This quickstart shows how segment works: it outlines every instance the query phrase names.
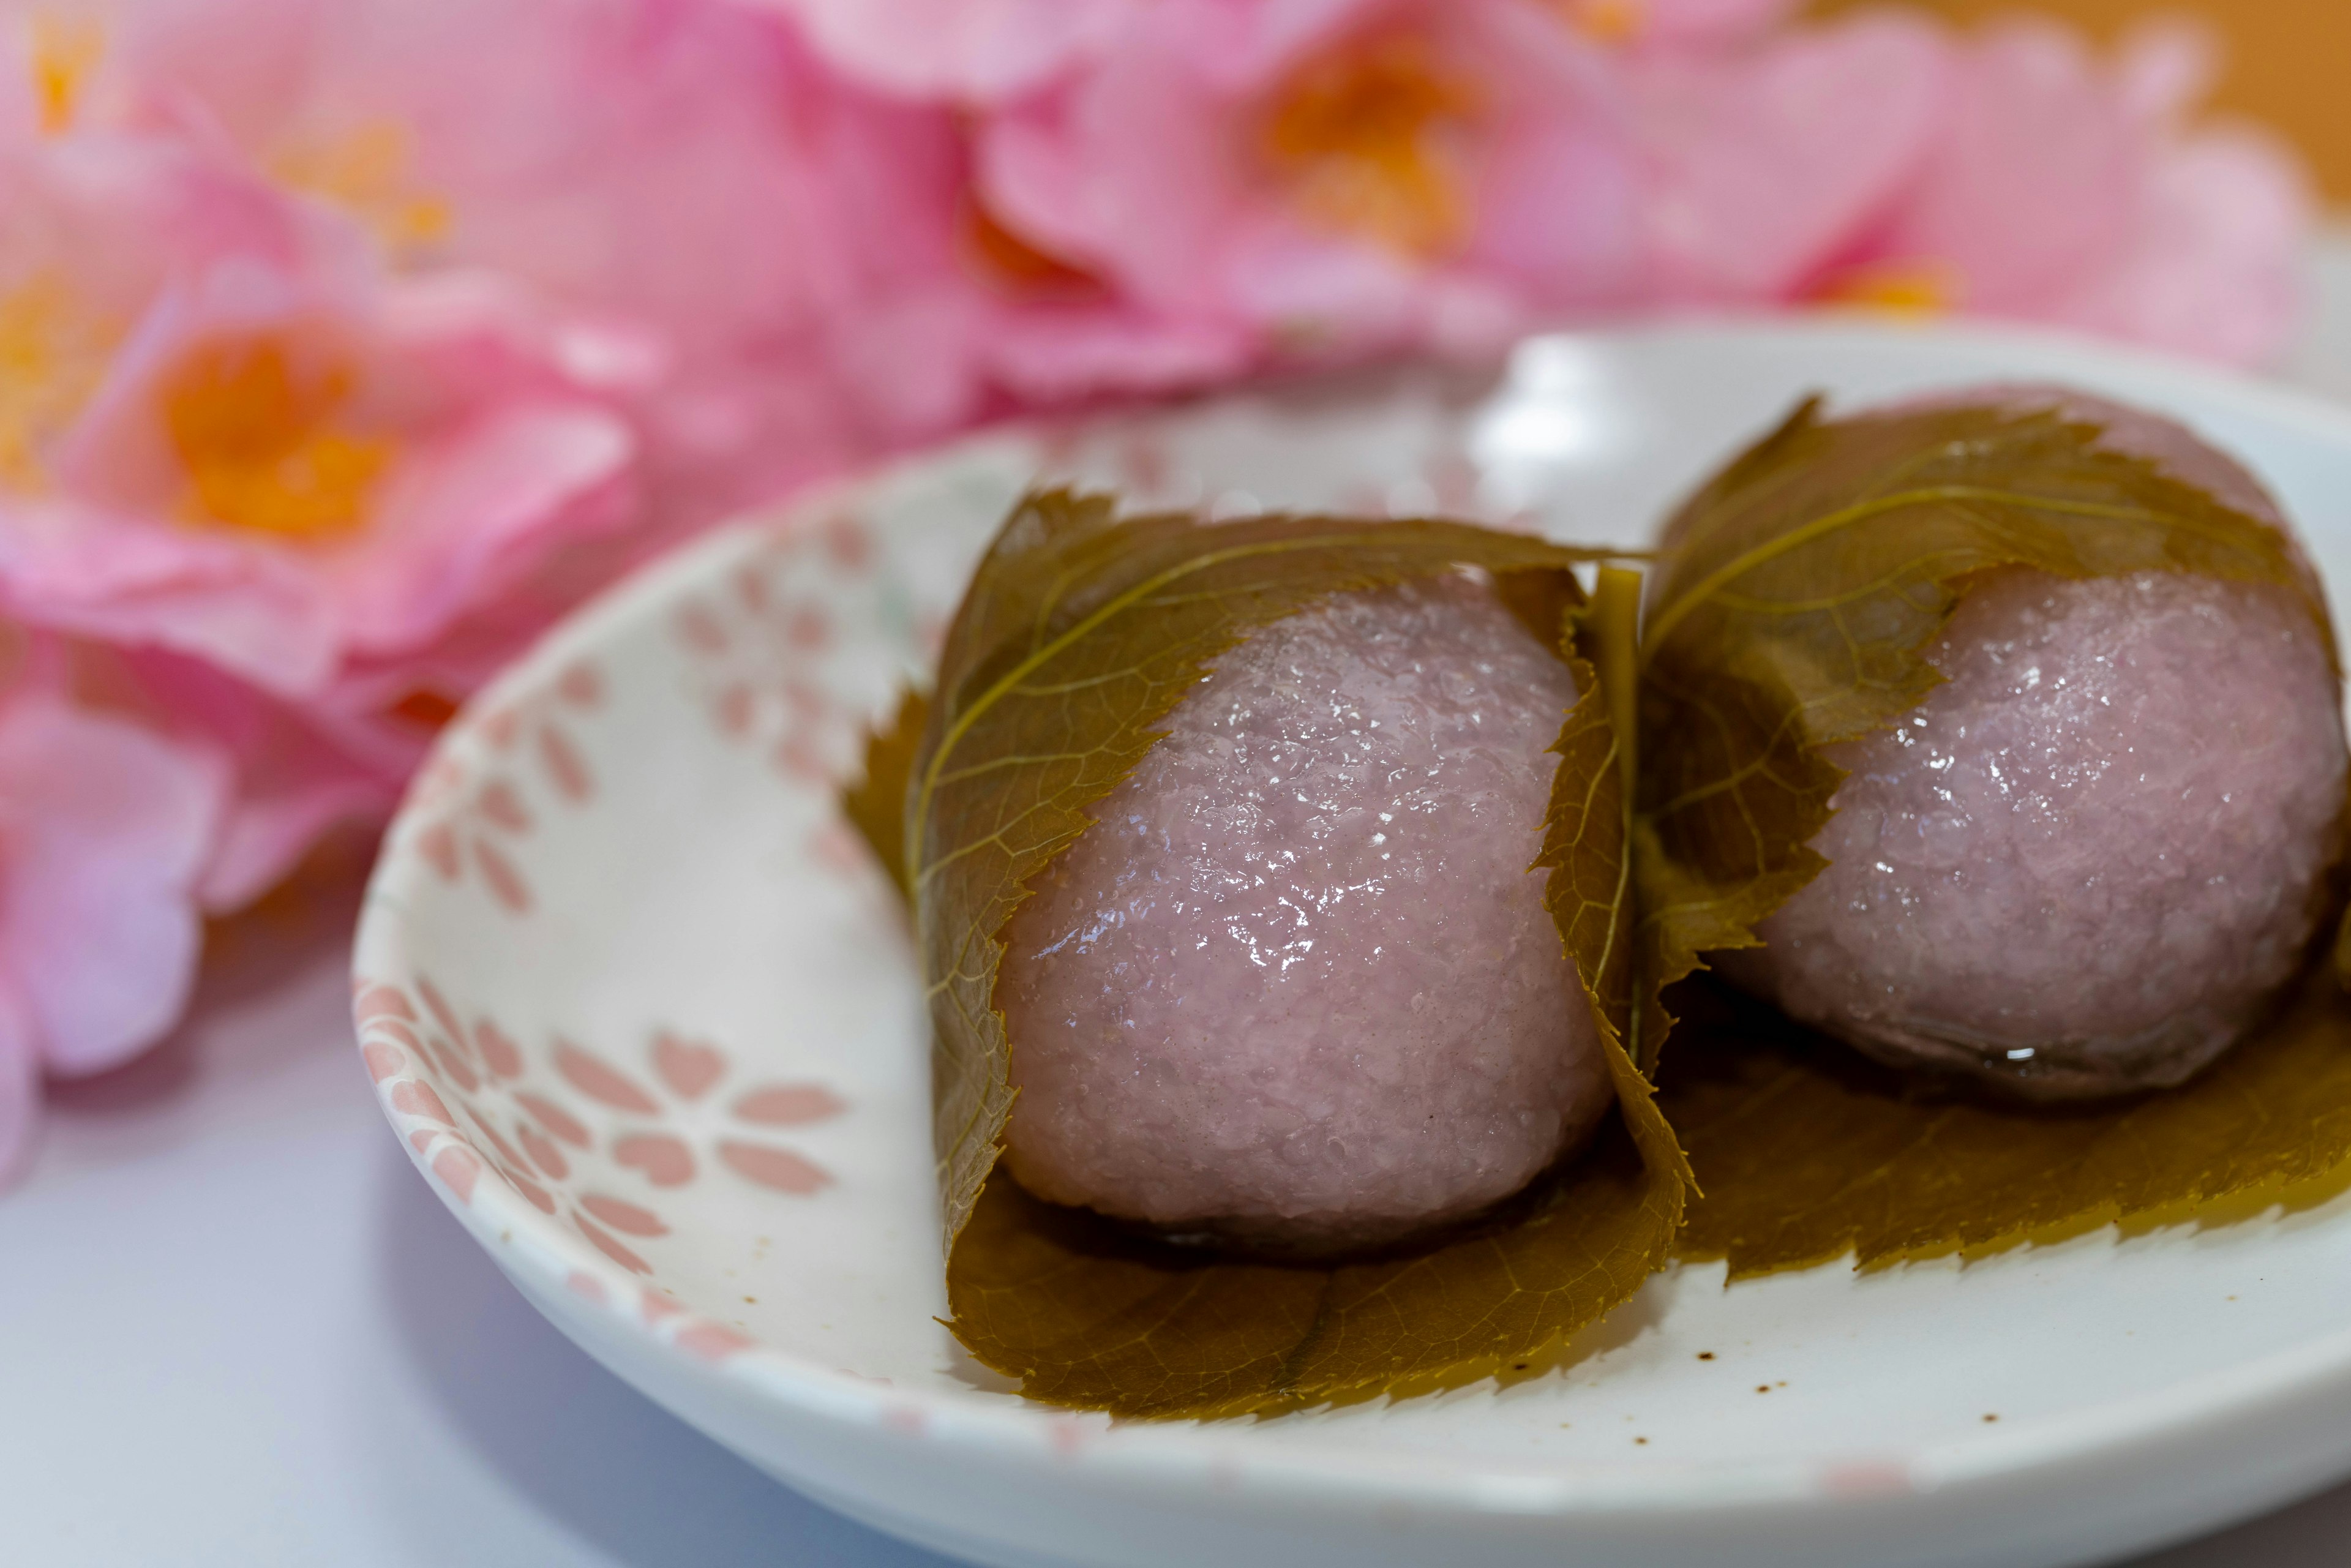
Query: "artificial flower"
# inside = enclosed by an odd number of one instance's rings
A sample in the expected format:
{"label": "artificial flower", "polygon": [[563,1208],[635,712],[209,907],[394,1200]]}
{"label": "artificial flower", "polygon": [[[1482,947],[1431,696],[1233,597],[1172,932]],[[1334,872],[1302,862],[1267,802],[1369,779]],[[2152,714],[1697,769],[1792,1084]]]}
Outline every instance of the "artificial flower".
{"label": "artificial flower", "polygon": [[1918,163],[1894,184],[1882,211],[1821,286],[1831,298],[1884,299],[2086,329],[2231,362],[2255,363],[2278,350],[2297,316],[2299,240],[2311,225],[2312,202],[2295,162],[2281,147],[2246,127],[2192,128],[2188,117],[2209,75],[2210,49],[2196,33],[2168,26],[2133,35],[2111,61],[2100,61],[2076,35],[2050,23],[2019,19],[1953,43],[1951,63]]}
{"label": "artificial flower", "polygon": [[1923,19],[1895,12],[1796,29],[1727,50],[1653,49],[1625,62],[1626,91],[1635,106],[1645,259],[1639,303],[1651,306],[1780,304],[1801,297],[1824,268],[1846,256],[1914,175],[1935,133],[1952,65],[1949,36]]}
{"label": "artificial flower", "polygon": [[455,627],[497,610],[559,546],[624,521],[638,443],[610,383],[583,370],[563,326],[483,274],[386,278],[347,221],[289,199],[179,141],[141,131],[65,131],[0,141],[0,607],[18,621],[123,648],[172,653],[354,733],[373,729],[387,787],[412,767],[424,732],[400,710],[408,698],[464,695],[400,687],[402,662],[428,655]]}
{"label": "artificial flower", "polygon": [[135,723],[79,706],[67,689],[53,646],[10,628],[0,631],[0,1180],[20,1166],[33,1127],[42,1074],[81,1074],[116,1066],[159,1039],[181,1014],[193,979],[203,936],[196,894],[229,796],[229,770],[206,747],[178,746]]}
{"label": "artificial flower", "polygon": [[1059,73],[1109,44],[1139,6],[1138,0],[765,0],[797,18],[819,50],[843,74],[894,95],[973,103],[998,102],[1049,82]]}
{"label": "artificial flower", "polygon": [[1626,106],[1606,49],[1562,12],[1512,0],[1443,5],[1325,0],[1299,6],[1162,6],[1145,13],[1102,57],[1062,86],[990,117],[980,141],[981,188],[991,207],[1058,255],[1119,282],[1149,307],[1271,334],[1290,348],[1490,350],[1537,314],[1614,302],[1628,295],[1638,256],[1637,208]]}

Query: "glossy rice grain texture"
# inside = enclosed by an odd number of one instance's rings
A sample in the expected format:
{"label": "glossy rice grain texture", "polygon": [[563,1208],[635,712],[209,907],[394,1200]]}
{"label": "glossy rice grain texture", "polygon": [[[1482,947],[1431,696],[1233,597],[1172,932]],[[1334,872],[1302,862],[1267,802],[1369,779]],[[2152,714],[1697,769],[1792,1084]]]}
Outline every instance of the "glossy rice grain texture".
{"label": "glossy rice grain texture", "polygon": [[[2159,572],[2074,582],[2016,569],[1997,574],[1964,599],[1928,658],[1949,680],[1896,726],[1826,751],[1853,775],[1834,797],[1835,816],[1813,843],[1832,864],[1760,927],[1764,951],[1719,955],[1719,967],[1789,1011],[1895,1066],[1959,1070],[2036,1099],[2078,1097],[2179,1083],[2229,1046],[2297,967],[2321,913],[2325,872],[2337,852],[2346,761],[2337,693],[2321,631],[2294,597],[2280,591]],[[2067,393],[2064,405],[2108,423],[2108,441],[2150,455],[2233,504],[2275,519],[2275,508],[2244,471],[2171,423]]]}
{"label": "glossy rice grain texture", "polygon": [[1478,583],[1458,578],[1342,597],[1264,629],[1228,653],[1169,716],[1167,732],[1013,917],[997,996],[1008,1021],[1015,1101],[1006,1153],[1016,1176],[1037,1196],[1165,1228],[1306,1254],[1378,1245],[1473,1214],[1515,1193],[1590,1129],[1614,1100],[1588,1007],[1532,873],[1557,756],[1549,751],[1576,695],[1572,674]]}
{"label": "glossy rice grain texture", "polygon": [[2178,1083],[2224,1049],[2293,971],[2311,934],[2343,796],[2344,747],[2324,644],[2294,602],[2281,592],[2161,572],[2073,582],[2020,570],[2001,575],[1966,599],[1929,658],[1950,680],[1898,726],[1827,751],[1853,774],[1835,798],[1836,815],[1813,842],[1832,864],[1761,925],[1765,954],[1726,957],[1733,976],[1755,980],[1788,1011],[1895,1065],[1960,1068],[2049,1097]]}

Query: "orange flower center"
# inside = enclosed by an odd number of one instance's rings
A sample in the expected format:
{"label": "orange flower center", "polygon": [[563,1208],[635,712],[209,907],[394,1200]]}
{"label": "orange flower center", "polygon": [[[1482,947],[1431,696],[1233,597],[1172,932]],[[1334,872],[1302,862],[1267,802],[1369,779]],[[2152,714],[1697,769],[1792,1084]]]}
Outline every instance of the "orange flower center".
{"label": "orange flower center", "polygon": [[388,706],[384,711],[423,730],[437,731],[454,718],[459,705],[455,700],[436,690],[420,687],[410,690],[395,702]]}
{"label": "orange flower center", "polygon": [[54,135],[68,130],[74,122],[88,83],[103,55],[104,32],[93,20],[62,17],[44,13],[32,17],[29,70],[41,131]]}
{"label": "orange flower center", "polygon": [[959,228],[964,251],[983,276],[1017,298],[1047,300],[1080,300],[1098,298],[1108,291],[1097,275],[1040,249],[999,221],[976,196],[967,193],[962,203]]}
{"label": "orange flower center", "polygon": [[68,425],[99,382],[120,330],[102,318],[83,308],[59,275],[46,271],[0,294],[0,486],[23,491],[38,490],[47,481],[40,451],[47,441]]}
{"label": "orange flower center", "polygon": [[188,478],[182,510],[192,521],[296,538],[313,538],[347,531],[363,519],[374,488],[394,453],[390,440],[356,434],[338,422],[350,392],[352,377],[347,366],[304,364],[277,338],[266,336],[204,345],[177,366],[159,392],[165,426]]}
{"label": "orange flower center", "polygon": [[1923,317],[1947,314],[1959,307],[1965,293],[1965,277],[1950,263],[1928,258],[1865,264],[1834,273],[1811,290],[1813,302],[1827,306],[1871,309],[1893,314]]}
{"label": "orange flower center", "polygon": [[1570,23],[1598,43],[1613,45],[1627,42],[1638,34],[1646,17],[1646,0],[1563,0],[1562,7]]}
{"label": "orange flower center", "polygon": [[388,247],[397,252],[419,251],[446,237],[453,224],[452,212],[446,200],[424,189],[414,176],[413,140],[406,127],[396,121],[376,120],[324,141],[287,146],[268,161],[272,174],[284,184],[345,209],[369,226]]}
{"label": "orange flower center", "polygon": [[1467,203],[1448,145],[1475,113],[1480,101],[1474,82],[1441,68],[1424,39],[1393,35],[1364,41],[1305,64],[1280,90],[1264,121],[1261,142],[1268,160],[1289,185],[1300,211],[1329,228],[1365,235],[1407,254],[1427,256],[1457,243],[1468,225]]}

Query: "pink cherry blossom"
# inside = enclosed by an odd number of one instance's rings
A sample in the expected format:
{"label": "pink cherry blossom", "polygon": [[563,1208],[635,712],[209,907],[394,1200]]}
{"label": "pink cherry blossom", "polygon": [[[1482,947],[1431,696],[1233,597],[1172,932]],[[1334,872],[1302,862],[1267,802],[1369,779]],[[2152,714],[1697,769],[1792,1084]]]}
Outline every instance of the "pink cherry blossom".
{"label": "pink cherry blossom", "polygon": [[858,146],[835,143],[838,174],[829,223],[858,261],[826,332],[826,356],[858,402],[890,416],[885,434],[898,438],[936,432],[1012,408],[1066,402],[1091,394],[1151,392],[1200,385],[1249,368],[1258,347],[1255,337],[1225,319],[1152,307],[1118,280],[1046,250],[992,211],[976,174],[968,134],[947,116],[901,115],[895,120],[863,120]]}
{"label": "pink cherry blossom", "polygon": [[[12,370],[0,406],[0,608],[21,621],[99,642],[195,660],[345,737],[383,798],[414,761],[418,727],[388,712],[419,686],[403,670],[469,622],[501,614],[550,557],[627,521],[639,443],[616,401],[632,389],[600,361],[593,340],[493,276],[452,268],[412,279],[385,277],[350,223],[248,178],[185,141],[150,133],[102,130],[0,141],[0,181],[10,219],[0,230],[0,346]],[[235,883],[252,883],[300,848],[291,832]]]}
{"label": "pink cherry blossom", "polygon": [[377,821],[388,815],[422,754],[437,714],[414,715],[406,725],[372,714],[352,721],[329,709],[287,703],[202,660],[152,649],[126,649],[79,640],[62,645],[73,688],[87,700],[223,768],[233,786],[194,892],[204,912],[222,915],[241,908],[277,882],[325,831],[340,823]]}
{"label": "pink cherry blossom", "polygon": [[821,210],[829,176],[820,151],[853,99],[773,17],[708,0],[141,0],[115,6],[88,118],[176,130],[183,139],[219,146],[259,177],[357,224],[392,275],[418,277],[454,268],[482,272],[575,329],[562,348],[572,369],[640,383],[634,403],[653,474],[680,481],[680,507],[734,506],[821,471],[860,450],[861,432],[822,383],[814,342],[844,268]]}
{"label": "pink cherry blossom", "polygon": [[1827,289],[1834,296],[1921,298],[1975,313],[2076,327],[2226,361],[2257,362],[2277,349],[2298,315],[2298,246],[2312,220],[2312,197],[2291,155],[2246,127],[2190,128],[2187,119],[2204,80],[2209,52],[2196,34],[2168,26],[2137,34],[2110,63],[2097,59],[2076,35],[2047,23],[2017,20],[1957,43],[1925,154]]}
{"label": "pink cherry blossom", "polygon": [[[1220,324],[1152,319],[1093,278],[1075,291],[1068,270],[979,213],[971,190],[967,130],[949,103],[908,101],[892,79],[836,73],[780,11],[705,0],[151,0],[121,23],[121,74],[138,83],[136,120],[185,122],[229,141],[253,168],[365,225],[397,274],[415,277],[455,267],[485,270],[575,323],[570,362],[629,367],[645,384],[626,404],[642,439],[648,525],[669,536],[885,447],[935,436],[1026,399],[1191,385],[1242,365],[1233,332]],[[1037,9],[1017,38],[981,28],[928,39],[934,53],[986,73],[988,37],[1020,50],[1051,44]],[[886,7],[841,23],[887,33],[902,22]]]}
{"label": "pink cherry blossom", "polygon": [[[12,372],[0,403],[0,608],[26,623],[198,664],[229,681],[223,700],[190,707],[228,720],[219,744],[267,758],[275,774],[313,756],[319,785],[280,778],[269,832],[237,810],[245,866],[213,888],[257,891],[336,807],[391,800],[426,732],[395,709],[411,695],[462,695],[411,665],[447,665],[439,644],[487,615],[506,618],[551,561],[629,519],[638,439],[617,402],[632,390],[585,332],[477,269],[388,278],[348,220],[287,198],[183,139],[120,129],[0,139],[0,183],[10,215],[0,234],[0,345]],[[257,710],[282,710],[307,742],[256,744]]]}
{"label": "pink cherry blossom", "polygon": [[202,940],[196,893],[229,792],[228,770],[204,749],[178,747],[131,721],[78,706],[55,677],[61,666],[41,644],[27,653],[19,638],[7,689],[0,695],[0,1179],[19,1163],[34,1120],[40,1073],[84,1073],[114,1066],[162,1037],[183,1008]]}
{"label": "pink cherry blossom", "polygon": [[1092,67],[1065,85],[991,118],[981,139],[981,187],[991,206],[1056,253],[1119,281],[1143,303],[1194,319],[1228,320],[1298,346],[1458,348],[1498,343],[1535,310],[1621,299],[1636,257],[1636,215],[1626,106],[1606,51],[1566,16],[1511,0],[1445,5],[1321,0],[1290,6],[1165,6],[1147,12]]}
{"label": "pink cherry blossom", "polygon": [[1647,50],[1627,63],[1628,89],[1636,106],[1648,264],[1643,294],[1648,303],[1773,304],[1798,297],[1825,267],[1848,254],[1916,173],[1935,132],[1951,68],[1948,36],[1921,19],[1896,13],[1795,30],[1737,50]]}
{"label": "pink cherry blossom", "polygon": [[895,95],[995,102],[1045,83],[1062,70],[1108,44],[1139,7],[1138,0],[766,0],[798,18],[819,50],[842,73]]}

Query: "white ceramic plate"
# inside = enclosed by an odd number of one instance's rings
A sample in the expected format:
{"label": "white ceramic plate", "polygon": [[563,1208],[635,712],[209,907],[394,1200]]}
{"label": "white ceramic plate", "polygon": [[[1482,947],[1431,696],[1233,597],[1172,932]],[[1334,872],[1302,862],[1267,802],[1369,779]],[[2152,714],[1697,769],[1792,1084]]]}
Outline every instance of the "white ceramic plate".
{"label": "white ceramic plate", "polygon": [[2351,1470],[2351,1203],[2216,1228],[2115,1234],[1860,1277],[1839,1266],[1725,1287],[1719,1264],[1665,1273],[1604,1323],[1506,1385],[1224,1424],[1117,1424],[1027,1404],[963,1356],[943,1327],[918,977],[884,882],[838,819],[833,798],[865,724],[926,661],[978,549],[1014,496],[1041,472],[1089,476],[1147,500],[1531,516],[1562,538],[1637,539],[1685,486],[1812,388],[1848,400],[1991,378],[2059,377],[2178,413],[2245,457],[2283,494],[2337,588],[2351,583],[2351,423],[2318,404],[2214,373],[2056,339],[1814,325],[1689,328],[1531,341],[1498,382],[1411,375],[1216,402],[1063,433],[993,434],[716,535],[622,588],[550,636],[453,726],[394,826],[371,894],[356,959],[362,1051],[390,1120],[448,1203],[527,1297],[620,1375],[779,1477],[874,1526],[992,1564],[1445,1563],[2055,1564],[2116,1555],[2252,1512]]}

